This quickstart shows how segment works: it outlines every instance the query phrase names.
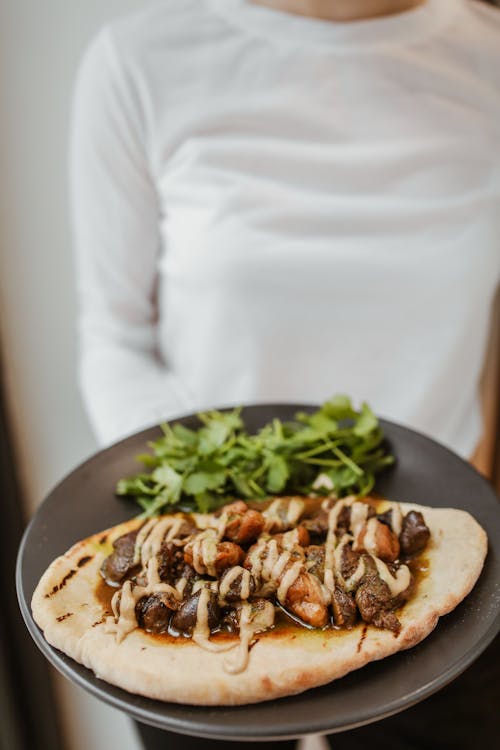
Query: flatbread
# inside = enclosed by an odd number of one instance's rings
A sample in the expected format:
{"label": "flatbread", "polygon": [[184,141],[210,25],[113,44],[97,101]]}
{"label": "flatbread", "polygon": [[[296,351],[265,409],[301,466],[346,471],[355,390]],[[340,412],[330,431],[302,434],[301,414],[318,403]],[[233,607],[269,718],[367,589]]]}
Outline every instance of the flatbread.
{"label": "flatbread", "polygon": [[101,565],[112,550],[112,542],[120,536],[139,527],[142,522],[134,519],[78,542],[64,555],[55,560],[42,577],[33,595],[32,608],[34,618],[50,644],[93,671],[97,677],[131,692],[159,700],[198,705],[235,705],[252,703],[295,694],[325,684],[367,664],[416,645],[434,629],[440,617],[454,609],[471,590],[480,574],[487,551],[487,538],[484,531],[469,513],[460,510],[429,508],[412,504],[398,503],[404,514],[412,510],[421,511],[432,534],[424,555],[429,571],[420,578],[415,595],[396,613],[402,625],[398,634],[361,623],[350,630],[307,630],[300,626],[258,634],[250,653],[247,668],[237,674],[231,674],[226,668],[232,652],[214,653],[201,648],[189,638],[176,638],[151,635],[140,629],[135,629],[120,643],[106,627],[106,608],[98,592]]}

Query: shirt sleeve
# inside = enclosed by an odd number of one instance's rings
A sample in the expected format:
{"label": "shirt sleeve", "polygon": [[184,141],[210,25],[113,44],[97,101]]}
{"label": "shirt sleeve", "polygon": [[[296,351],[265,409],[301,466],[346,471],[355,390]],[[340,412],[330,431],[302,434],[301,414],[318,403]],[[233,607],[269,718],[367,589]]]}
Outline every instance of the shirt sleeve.
{"label": "shirt sleeve", "polygon": [[91,44],[80,65],[74,93],[70,149],[70,184],[72,211],[72,224],[76,254],[79,348],[79,379],[90,422],[100,443],[107,444],[143,427],[191,409],[191,405],[181,385],[159,356],[157,349],[157,311],[155,296],[160,245],[158,200],[148,163],[144,122],[138,94],[119,62],[110,34],[104,28]]}

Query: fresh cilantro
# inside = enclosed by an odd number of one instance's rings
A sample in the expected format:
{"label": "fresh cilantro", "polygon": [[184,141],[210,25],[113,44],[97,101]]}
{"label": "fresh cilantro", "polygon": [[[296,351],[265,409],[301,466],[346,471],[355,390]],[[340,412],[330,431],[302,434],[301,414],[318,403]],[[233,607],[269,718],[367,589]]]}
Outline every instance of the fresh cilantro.
{"label": "fresh cilantro", "polygon": [[298,412],[293,421],[285,422],[275,419],[253,435],[246,433],[239,408],[225,412],[212,411],[199,414],[200,428],[192,429],[179,424],[162,424],[162,437],[148,444],[151,452],[138,457],[147,470],[117,482],[117,495],[132,496],[144,511],[143,516],[148,517],[162,512],[187,511],[209,512],[236,498],[259,500],[274,494],[332,494],[340,497],[349,494],[365,495],[374,488],[376,474],[394,462],[393,456],[388,453],[377,417],[365,402],[357,411],[348,396],[336,395],[312,413]]}

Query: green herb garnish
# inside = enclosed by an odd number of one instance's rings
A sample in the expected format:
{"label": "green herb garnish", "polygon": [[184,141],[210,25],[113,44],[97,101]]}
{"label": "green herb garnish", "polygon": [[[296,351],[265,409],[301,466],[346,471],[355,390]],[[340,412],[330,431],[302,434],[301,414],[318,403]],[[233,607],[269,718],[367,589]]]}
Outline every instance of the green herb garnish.
{"label": "green herb garnish", "polygon": [[137,456],[148,470],[117,482],[116,494],[133,496],[142,508],[144,518],[163,512],[192,511],[206,512],[214,510],[236,498],[259,500],[273,495],[302,494],[334,494],[339,497],[349,494],[366,495],[374,488],[375,474],[394,462],[394,457],[387,452],[382,431],[375,415],[365,402],[357,411],[348,397],[337,395],[312,413],[298,412],[293,421],[283,423],[276,419],[251,436],[245,431],[240,408],[225,412],[213,411],[198,414],[201,426],[194,430],[182,425],[165,423],[161,427],[164,435],[148,445],[153,453]]}

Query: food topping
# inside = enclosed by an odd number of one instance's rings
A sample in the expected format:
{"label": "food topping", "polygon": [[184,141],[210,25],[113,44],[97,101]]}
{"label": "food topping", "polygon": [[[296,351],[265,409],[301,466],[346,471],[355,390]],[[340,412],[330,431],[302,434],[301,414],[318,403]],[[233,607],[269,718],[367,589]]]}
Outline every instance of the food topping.
{"label": "food topping", "polygon": [[385,524],[379,521],[376,517],[372,517],[367,522],[362,525],[357,534],[354,535],[354,542],[353,549],[357,550],[363,549],[387,562],[393,562],[399,557],[400,545],[397,537],[393,531]]}
{"label": "food topping", "polygon": [[266,521],[262,513],[256,510],[249,509],[245,502],[238,501],[225,507],[226,521],[223,535],[230,541],[239,545],[252,543],[257,539],[264,529]]}
{"label": "food topping", "polygon": [[231,542],[217,542],[217,532],[213,529],[207,529],[195,536],[193,541],[188,542],[184,550],[184,558],[187,564],[192,565],[197,573],[210,575],[216,577],[221,571],[240,563],[244,558],[245,554],[241,547]]}
{"label": "food topping", "polygon": [[239,624],[240,640],[238,649],[235,653],[234,658],[229,657],[226,661],[225,665],[226,671],[232,674],[237,674],[242,672],[247,665],[249,656],[249,647],[253,638],[256,633],[264,631],[274,626],[275,610],[272,602],[264,599],[257,599],[256,601],[244,604],[240,610]]}
{"label": "food topping", "polygon": [[402,529],[400,536],[401,549],[404,555],[413,555],[423,550],[426,546],[430,536],[429,530],[425,523],[422,513],[414,511],[410,511],[403,520]]}
{"label": "food topping", "polygon": [[337,627],[342,628],[350,628],[355,624],[357,617],[357,610],[356,603],[351,595],[344,590],[341,586],[336,585],[332,595],[332,606],[334,622]]}
{"label": "food topping", "polygon": [[294,527],[301,515],[304,509],[304,503],[303,499],[295,497],[289,498],[281,498],[274,500],[263,514],[265,521],[265,530],[269,533],[273,533],[285,531]]}
{"label": "food topping", "polygon": [[254,594],[256,586],[255,580],[250,571],[238,565],[231,568],[226,569],[222,575],[219,587],[219,596],[222,601],[244,601]]}
{"label": "food topping", "polygon": [[[387,512],[376,514],[377,501],[352,496],[339,500],[290,497],[273,500],[263,512],[250,508],[242,501],[233,502],[216,515],[181,514],[149,520],[138,530],[124,535],[113,543],[113,550],[100,569],[106,584],[118,587],[111,601],[113,616],[107,618],[106,627],[119,642],[138,626],[153,634],[167,633],[172,637],[190,637],[202,648],[216,652],[233,650],[224,661],[226,671],[237,675],[248,663],[250,647],[258,634],[275,627],[275,613],[278,607],[290,616],[292,621],[310,628],[352,628],[359,618],[368,624],[399,634],[400,626],[395,610],[401,607],[414,589],[414,580],[407,561],[426,547],[430,533],[421,512],[412,511],[404,516],[396,504]],[[218,632],[226,632],[230,639],[213,639]],[[321,543],[311,545],[311,537]]]}
{"label": "food topping", "polygon": [[125,578],[128,575],[138,568],[135,559],[135,548],[137,535],[137,531],[133,531],[118,538],[113,544],[113,553],[106,558],[101,568],[101,572],[106,582],[111,586],[118,586]]}

